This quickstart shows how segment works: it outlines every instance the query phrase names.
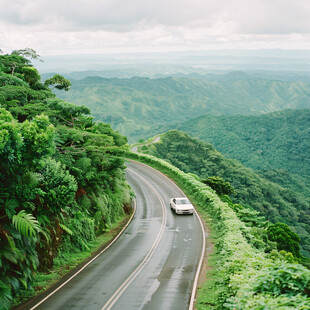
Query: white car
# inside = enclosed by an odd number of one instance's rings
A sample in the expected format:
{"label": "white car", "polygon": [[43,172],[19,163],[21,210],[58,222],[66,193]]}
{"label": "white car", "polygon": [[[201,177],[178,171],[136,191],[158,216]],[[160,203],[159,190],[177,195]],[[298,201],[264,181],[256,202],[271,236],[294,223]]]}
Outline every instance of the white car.
{"label": "white car", "polygon": [[179,198],[171,198],[170,201],[170,208],[174,210],[176,214],[193,214],[194,212],[194,208],[190,201],[185,197],[181,197]]}

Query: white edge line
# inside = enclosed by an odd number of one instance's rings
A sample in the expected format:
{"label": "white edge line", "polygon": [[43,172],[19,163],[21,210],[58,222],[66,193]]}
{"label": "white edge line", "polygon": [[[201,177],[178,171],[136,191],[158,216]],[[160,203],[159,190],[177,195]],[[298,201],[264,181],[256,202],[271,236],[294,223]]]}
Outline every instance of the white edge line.
{"label": "white edge line", "polygon": [[202,252],[199,263],[197,269],[194,282],[193,285],[191,296],[190,300],[189,309],[190,310],[194,309],[194,306],[196,293],[198,282],[199,276],[201,269],[203,261],[205,254],[205,247],[206,243],[205,236],[205,232],[201,219],[196,210],[195,211],[197,216],[199,220],[203,234],[203,239]]}
{"label": "white edge line", "polygon": [[86,264],[73,275],[67,280],[53,291],[38,303],[31,308],[29,309],[32,310],[36,308],[57,292],[60,289],[75,277],[82,271],[97,258],[111,246],[120,236],[131,222],[132,219],[135,214],[136,210],[136,201],[134,198],[134,209],[133,213],[125,226],[120,232],[108,246],[106,247],[99,253],[94,257]]}
{"label": "white edge line", "polygon": [[[193,310],[194,308],[195,299],[198,282],[198,280],[202,265],[205,253],[205,243],[206,245],[205,236],[205,231],[202,222],[198,213],[195,208],[195,213],[197,216],[199,220],[201,226],[203,238],[202,252],[201,255],[199,262],[194,280],[191,296],[188,310]],[[186,196],[184,192],[169,178],[160,171],[146,164],[131,159],[127,159],[129,160],[148,167],[160,173],[161,174],[167,179],[179,190],[180,190],[183,195]]]}

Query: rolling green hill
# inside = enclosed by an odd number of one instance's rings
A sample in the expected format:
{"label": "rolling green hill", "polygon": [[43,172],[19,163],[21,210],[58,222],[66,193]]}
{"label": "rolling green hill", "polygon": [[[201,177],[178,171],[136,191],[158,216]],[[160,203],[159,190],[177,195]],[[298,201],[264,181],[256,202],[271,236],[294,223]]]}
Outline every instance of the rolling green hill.
{"label": "rolling green hill", "polygon": [[290,82],[267,80],[255,78],[249,78],[245,75],[238,75],[238,80],[234,74],[226,76],[225,79],[213,81],[208,80],[171,77],[155,79],[136,77],[128,79],[109,79],[97,77],[89,77],[82,80],[72,80],[72,87],[70,93],[58,94],[64,99],[70,102],[74,102],[79,105],[86,105],[91,109],[96,119],[111,123],[114,128],[128,137],[133,142],[139,131],[145,131],[151,126],[156,124],[160,126],[178,121],[184,121],[208,113],[214,115],[224,114],[229,115],[234,115],[238,114],[247,115],[269,112],[286,109],[301,109],[310,107],[310,84],[299,82]]}
{"label": "rolling green hill", "polygon": [[290,110],[280,111],[254,116],[221,116],[203,115],[193,119],[164,126],[154,126],[147,131],[143,132],[144,137],[151,136],[159,132],[164,132],[173,129],[178,129],[207,142],[215,146],[224,156],[238,160],[245,166],[253,169],[263,177],[282,186],[290,188],[296,192],[300,193],[306,197],[310,197],[310,158],[309,154],[310,144],[310,109],[304,109],[302,110]]}
{"label": "rolling green hill", "polygon": [[211,144],[195,139],[184,133],[177,130],[173,130],[161,135],[160,142],[143,146],[140,151],[166,160],[183,171],[194,173],[203,178],[214,176],[219,176],[232,184],[237,193],[232,199],[236,203],[240,203],[258,211],[272,222],[283,222],[288,224],[299,234],[302,239],[303,253],[310,256],[310,203],[301,195],[288,188],[285,188],[266,179],[256,173],[251,169],[245,167],[237,161],[226,158],[214,148]]}
{"label": "rolling green hill", "polygon": [[[258,170],[266,170],[283,169],[291,173],[306,177],[310,177],[310,158],[309,154],[310,146],[310,109],[292,110],[281,111],[255,116],[221,116],[203,115],[188,121],[171,125],[169,129],[178,129],[214,145],[224,155],[238,160],[248,167]],[[155,130],[149,134],[154,134]]]}

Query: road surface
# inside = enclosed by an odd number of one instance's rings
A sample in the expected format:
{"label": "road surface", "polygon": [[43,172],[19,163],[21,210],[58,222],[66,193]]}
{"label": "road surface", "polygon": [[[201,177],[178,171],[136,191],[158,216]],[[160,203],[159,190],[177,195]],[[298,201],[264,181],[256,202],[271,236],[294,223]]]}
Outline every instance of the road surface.
{"label": "road surface", "polygon": [[175,215],[169,208],[169,198],[183,196],[182,192],[168,179],[152,168],[136,162],[128,162],[126,171],[127,179],[136,194],[136,212],[130,224],[116,242],[67,283],[48,297],[40,301],[36,300],[27,309],[62,310],[70,309],[97,310],[119,309],[174,310],[188,309],[197,268],[201,258],[204,234],[199,219],[197,215]]}

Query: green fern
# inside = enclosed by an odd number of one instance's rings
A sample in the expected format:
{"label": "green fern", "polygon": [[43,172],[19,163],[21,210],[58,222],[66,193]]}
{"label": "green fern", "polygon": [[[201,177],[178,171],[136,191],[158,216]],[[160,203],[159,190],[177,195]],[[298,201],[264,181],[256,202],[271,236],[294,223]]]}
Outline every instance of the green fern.
{"label": "green fern", "polygon": [[72,230],[71,230],[66,226],[60,223],[61,224],[59,224],[62,229],[70,235],[74,235],[73,234]]}
{"label": "green fern", "polygon": [[27,237],[33,237],[37,235],[37,233],[39,233],[43,234],[48,243],[51,241],[50,236],[40,227],[39,223],[36,219],[32,214],[27,214],[24,209],[18,213],[18,214],[13,216],[12,221],[13,224],[18,231],[23,235]]}
{"label": "green fern", "polygon": [[24,209],[18,213],[19,214],[13,216],[12,221],[13,224],[18,231],[23,235],[27,237],[31,236],[35,236],[37,232],[41,231],[41,229],[38,222],[32,214],[27,214]]}
{"label": "green fern", "polygon": [[5,207],[6,215],[11,219],[14,214],[15,214],[15,210],[18,206],[19,205],[17,200],[15,199],[7,199],[5,203]]}

